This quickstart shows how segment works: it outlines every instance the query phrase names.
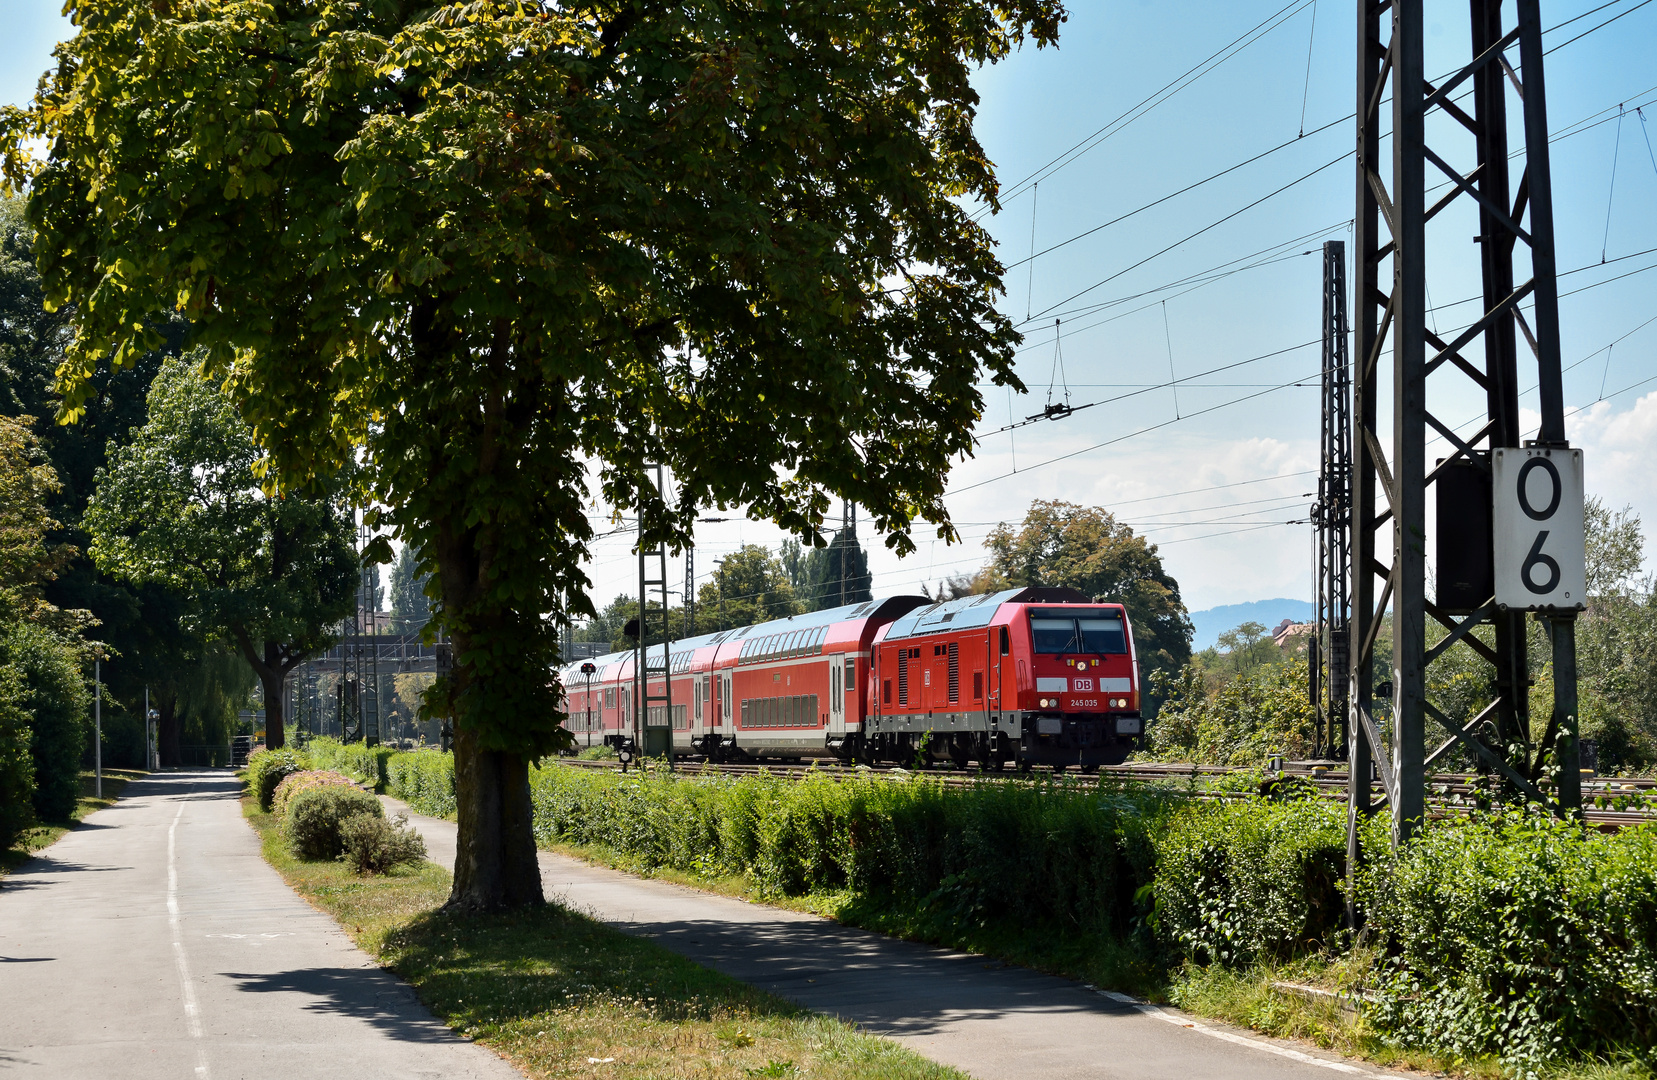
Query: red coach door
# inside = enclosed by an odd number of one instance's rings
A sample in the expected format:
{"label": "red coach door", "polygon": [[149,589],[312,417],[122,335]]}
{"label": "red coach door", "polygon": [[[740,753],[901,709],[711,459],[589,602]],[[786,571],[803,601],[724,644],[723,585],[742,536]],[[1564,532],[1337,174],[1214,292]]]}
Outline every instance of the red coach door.
{"label": "red coach door", "polygon": [[844,654],[830,654],[830,679],[828,737],[832,739],[842,739],[846,733],[846,695],[848,687],[844,676],[847,668]]}

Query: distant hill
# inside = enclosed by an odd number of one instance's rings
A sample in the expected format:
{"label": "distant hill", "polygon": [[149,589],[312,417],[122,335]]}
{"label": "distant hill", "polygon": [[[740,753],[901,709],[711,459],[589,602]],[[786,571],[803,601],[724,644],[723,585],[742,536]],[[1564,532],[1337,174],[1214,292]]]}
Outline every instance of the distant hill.
{"label": "distant hill", "polygon": [[1194,627],[1193,652],[1215,645],[1220,634],[1232,629],[1247,621],[1256,621],[1272,631],[1285,617],[1299,623],[1309,621],[1314,617],[1314,606],[1307,601],[1284,598],[1278,598],[1216,607],[1189,613]]}

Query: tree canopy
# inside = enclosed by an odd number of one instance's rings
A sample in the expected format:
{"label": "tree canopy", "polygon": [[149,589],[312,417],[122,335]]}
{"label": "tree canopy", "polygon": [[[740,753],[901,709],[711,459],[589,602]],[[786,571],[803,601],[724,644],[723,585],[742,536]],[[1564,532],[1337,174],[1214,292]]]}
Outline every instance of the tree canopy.
{"label": "tree canopy", "polygon": [[1190,660],[1192,628],[1176,582],[1165,570],[1156,548],[1103,508],[1085,507],[1062,501],[1035,500],[1018,530],[1002,523],[985,541],[992,554],[981,587],[1069,586],[1101,600],[1123,603],[1132,625],[1142,675],[1176,671]]}
{"label": "tree canopy", "polygon": [[802,605],[782,561],[766,547],[749,544],[726,556],[714,569],[710,581],[700,587],[697,598],[697,628],[699,632],[712,632],[794,615],[806,610]]}
{"label": "tree canopy", "polygon": [[[1065,14],[1059,0],[829,0],[806,6],[719,0],[685,5],[372,2],[343,4],[290,0],[70,1],[77,27],[31,108],[0,113],[0,146],[11,183],[27,183],[47,302],[77,305],[77,330],[62,371],[65,418],[81,414],[100,365],[125,366],[156,344],[155,314],[180,308],[269,456],[267,483],[299,487],[360,460],[362,483],[439,582],[438,616],[455,645],[456,667],[437,689],[455,715],[460,839],[454,902],[471,907],[534,902],[541,896],[528,820],[527,762],[569,742],[545,671],[557,654],[555,613],[569,596],[584,614],[587,541],[588,460],[609,503],[641,511],[643,544],[684,544],[702,507],[738,505],[815,540],[831,495],[854,499],[897,551],[912,550],[911,523],[927,519],[953,537],[942,495],[950,464],[971,451],[983,380],[1011,385],[1016,331],[994,307],[1002,268],[966,200],[996,205],[995,175],[974,135],[973,71],[1025,42],[1052,43]],[[646,463],[667,464],[679,482],[672,506],[657,497]],[[51,148],[41,168],[22,149],[35,137]]]}
{"label": "tree canopy", "polygon": [[130,444],[114,450],[86,512],[85,524],[92,537],[91,555],[104,570],[139,583],[159,582],[189,597],[188,619],[203,637],[223,636],[238,648],[265,688],[268,746],[284,745],[284,679],[303,658],[330,642],[335,625],[352,611],[358,583],[358,561],[351,544],[352,518],[336,501],[316,496],[271,496],[261,489],[255,474],[258,450],[231,402],[194,362],[169,360],[149,389],[149,419]]}

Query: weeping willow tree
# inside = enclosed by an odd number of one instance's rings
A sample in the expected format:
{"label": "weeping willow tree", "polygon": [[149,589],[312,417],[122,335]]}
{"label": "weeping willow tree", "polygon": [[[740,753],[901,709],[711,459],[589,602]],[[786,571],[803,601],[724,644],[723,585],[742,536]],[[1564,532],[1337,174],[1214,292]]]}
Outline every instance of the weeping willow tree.
{"label": "weeping willow tree", "polygon": [[239,710],[248,706],[253,689],[258,685],[258,677],[235,647],[225,642],[216,641],[209,644],[194,663],[180,673],[177,704],[181,725],[181,741],[187,745],[226,745],[234,734]]}

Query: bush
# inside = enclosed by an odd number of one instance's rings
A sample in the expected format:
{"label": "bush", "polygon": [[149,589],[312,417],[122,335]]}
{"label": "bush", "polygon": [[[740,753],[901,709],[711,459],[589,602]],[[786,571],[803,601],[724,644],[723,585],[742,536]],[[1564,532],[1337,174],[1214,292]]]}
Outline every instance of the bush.
{"label": "bush", "polygon": [[301,791],[288,802],[282,825],[282,831],[294,856],[308,860],[337,860],[343,849],[341,826],[349,818],[361,815],[381,817],[383,813],[378,799],[372,794],[355,787],[333,786],[318,786]]}
{"label": "bush", "polygon": [[1614,1056],[1627,1048],[1657,1046],[1657,826],[1645,825],[1608,836],[1531,812],[1510,811],[1471,822],[1441,824],[1425,829],[1394,859],[1388,849],[1384,818],[1364,837],[1368,868],[1360,884],[1370,931],[1386,944],[1390,957],[1380,979],[1378,1021],[1404,1043],[1463,1058],[1499,1053],[1509,1064],[1530,1066],[1563,1057]]}
{"label": "bush", "polygon": [[9,664],[0,667],[0,851],[9,848],[34,821],[32,797],[34,789],[33,765],[27,716],[19,703],[25,692],[21,674]]}
{"label": "bush", "polygon": [[538,841],[599,845],[650,868],[665,866],[688,873],[749,875],[762,893],[780,895],[841,891],[890,897],[899,905],[950,920],[982,924],[995,921],[1124,934],[1134,925],[1136,891],[1150,876],[1154,858],[1151,836],[1172,805],[1167,797],[1153,793],[1129,795],[1102,789],[995,783],[953,789],[924,777],[837,779],[819,773],[797,781],[775,777],[675,776],[659,771],[622,775],[554,766],[530,774]]}
{"label": "bush", "polygon": [[256,751],[249,757],[246,774],[246,782],[249,793],[257,797],[262,810],[270,811],[275,790],[282,780],[290,774],[304,771],[311,766],[306,754],[290,749]]}
{"label": "bush", "polygon": [[6,637],[5,652],[22,677],[26,690],[19,704],[32,717],[30,745],[35,781],[33,805],[39,820],[64,821],[71,817],[80,796],[82,758],[88,742],[91,699],[75,648],[40,625],[17,624]]}
{"label": "bush", "polygon": [[307,750],[316,768],[328,769],[343,773],[380,791],[386,790],[388,760],[399,753],[394,748],[383,746],[369,746],[364,743],[343,744],[333,738],[319,737],[310,741]]}
{"label": "bush", "polygon": [[340,773],[321,770],[309,770],[288,774],[277,785],[271,802],[271,813],[279,817],[284,815],[289,802],[302,791],[325,786],[337,786],[356,787],[356,782]]}
{"label": "bush", "polygon": [[1163,938],[1200,963],[1243,964],[1259,959],[1282,959],[1329,943],[1344,919],[1344,898],[1339,887],[1345,871],[1346,829],[1342,806],[1309,799],[1278,803],[1257,800],[1194,804],[1182,808],[1158,842],[1154,890],[1156,919]]}
{"label": "bush", "polygon": [[437,817],[447,817],[456,813],[453,753],[430,749],[395,754],[386,761],[387,792],[409,804],[416,812]]}
{"label": "bush", "polygon": [[340,824],[339,831],[344,852],[341,857],[357,874],[385,873],[397,865],[422,861],[427,856],[423,838],[407,825],[406,815],[401,815],[392,823],[380,816],[359,814],[345,818]]}

